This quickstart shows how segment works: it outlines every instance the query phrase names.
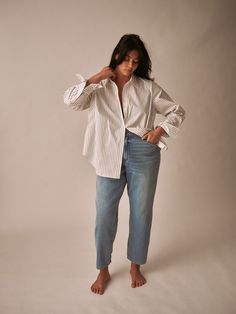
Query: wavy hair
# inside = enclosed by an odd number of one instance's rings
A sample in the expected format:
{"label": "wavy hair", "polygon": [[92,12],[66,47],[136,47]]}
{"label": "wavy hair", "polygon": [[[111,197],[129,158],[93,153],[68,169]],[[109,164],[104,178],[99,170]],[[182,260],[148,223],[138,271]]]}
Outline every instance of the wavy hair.
{"label": "wavy hair", "polygon": [[[115,69],[117,65],[121,64],[124,61],[127,54],[129,51],[134,50],[138,51],[139,57],[139,61],[137,69],[134,72],[135,75],[142,78],[150,80],[154,80],[153,78],[149,78],[152,70],[152,63],[145,45],[138,35],[134,34],[126,34],[124,35],[123,35],[114,49],[112,54],[109,66],[113,69]],[[118,53],[118,59],[115,58]]]}

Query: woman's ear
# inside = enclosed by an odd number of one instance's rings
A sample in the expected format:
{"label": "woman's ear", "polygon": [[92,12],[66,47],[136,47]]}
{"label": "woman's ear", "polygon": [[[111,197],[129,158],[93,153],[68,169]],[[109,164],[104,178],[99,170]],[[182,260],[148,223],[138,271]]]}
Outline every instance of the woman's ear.
{"label": "woman's ear", "polygon": [[119,56],[118,52],[115,56],[116,61],[117,60]]}

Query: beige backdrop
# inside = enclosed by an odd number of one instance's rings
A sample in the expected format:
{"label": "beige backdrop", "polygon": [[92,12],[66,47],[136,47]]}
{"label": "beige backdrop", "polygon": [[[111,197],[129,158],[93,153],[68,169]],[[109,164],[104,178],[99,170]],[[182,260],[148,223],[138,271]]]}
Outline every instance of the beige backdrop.
{"label": "beige backdrop", "polygon": [[[178,138],[168,140],[169,150],[163,152],[155,202],[152,241],[153,248],[157,237],[160,242],[171,243],[175,237],[183,241],[190,236],[197,239],[196,243],[210,243],[214,240],[235,239],[234,227],[235,223],[235,101],[235,2],[223,0],[191,1],[152,0],[146,1],[116,0],[82,1],[78,0],[16,1],[0,1],[1,65],[1,113],[0,117],[1,135],[1,196],[0,229],[2,235],[63,228],[82,230],[79,236],[91,237],[89,243],[93,249],[93,240],[95,181],[95,171],[81,153],[88,112],[78,112],[68,108],[63,102],[63,94],[66,89],[77,82],[76,73],[89,77],[108,64],[112,52],[120,37],[126,33],[137,33],[142,37],[150,53],[153,64],[153,75],[158,83],[186,110],[186,117]],[[125,194],[121,203],[117,245],[122,233],[127,234],[128,200]]]}
{"label": "beige backdrop", "polygon": [[170,150],[162,153],[162,162],[159,179],[159,211],[167,207],[175,212],[187,213],[194,205],[197,220],[199,211],[203,211],[211,206],[213,212],[220,214],[223,205],[225,211],[231,209],[233,204],[235,140],[233,136],[234,126],[233,122],[235,93],[233,71],[235,67],[235,24],[233,6],[226,5],[224,1],[147,1],[147,5],[140,1],[91,1],[44,1],[1,1],[1,91],[1,179],[2,186],[1,209],[1,230],[10,230],[70,224],[89,224],[93,215],[94,171],[81,154],[83,139],[87,118],[87,112],[77,112],[67,108],[63,103],[63,91],[77,82],[75,73],[80,72],[86,77],[95,73],[108,64],[113,48],[124,33],[130,32],[139,33],[148,46],[153,63],[153,75],[172,97],[186,109],[187,116],[178,139],[168,141]]}

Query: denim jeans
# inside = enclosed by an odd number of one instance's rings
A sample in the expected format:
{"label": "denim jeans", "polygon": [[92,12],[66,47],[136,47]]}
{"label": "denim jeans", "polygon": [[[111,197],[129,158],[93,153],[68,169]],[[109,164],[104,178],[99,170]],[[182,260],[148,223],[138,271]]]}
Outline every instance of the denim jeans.
{"label": "denim jeans", "polygon": [[120,200],[126,185],[129,199],[130,212],[129,219],[129,233],[127,247],[127,258],[131,261],[137,264],[145,264],[147,259],[148,249],[150,238],[153,210],[153,204],[155,193],[160,162],[160,149],[157,145],[152,144],[127,130],[126,131],[121,171],[121,175],[119,179],[104,177],[96,175],[96,212],[95,239],[97,255],[96,264],[97,269],[103,268],[109,265],[111,261],[113,246],[117,230],[118,218],[118,209]]}

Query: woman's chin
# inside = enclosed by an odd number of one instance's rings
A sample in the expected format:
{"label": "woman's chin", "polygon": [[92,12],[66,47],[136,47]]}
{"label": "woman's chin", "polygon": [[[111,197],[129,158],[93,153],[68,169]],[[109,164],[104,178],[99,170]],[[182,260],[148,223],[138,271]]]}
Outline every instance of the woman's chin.
{"label": "woman's chin", "polygon": [[123,75],[127,77],[130,77],[132,74],[133,73],[129,71],[125,71],[124,73],[123,71]]}

